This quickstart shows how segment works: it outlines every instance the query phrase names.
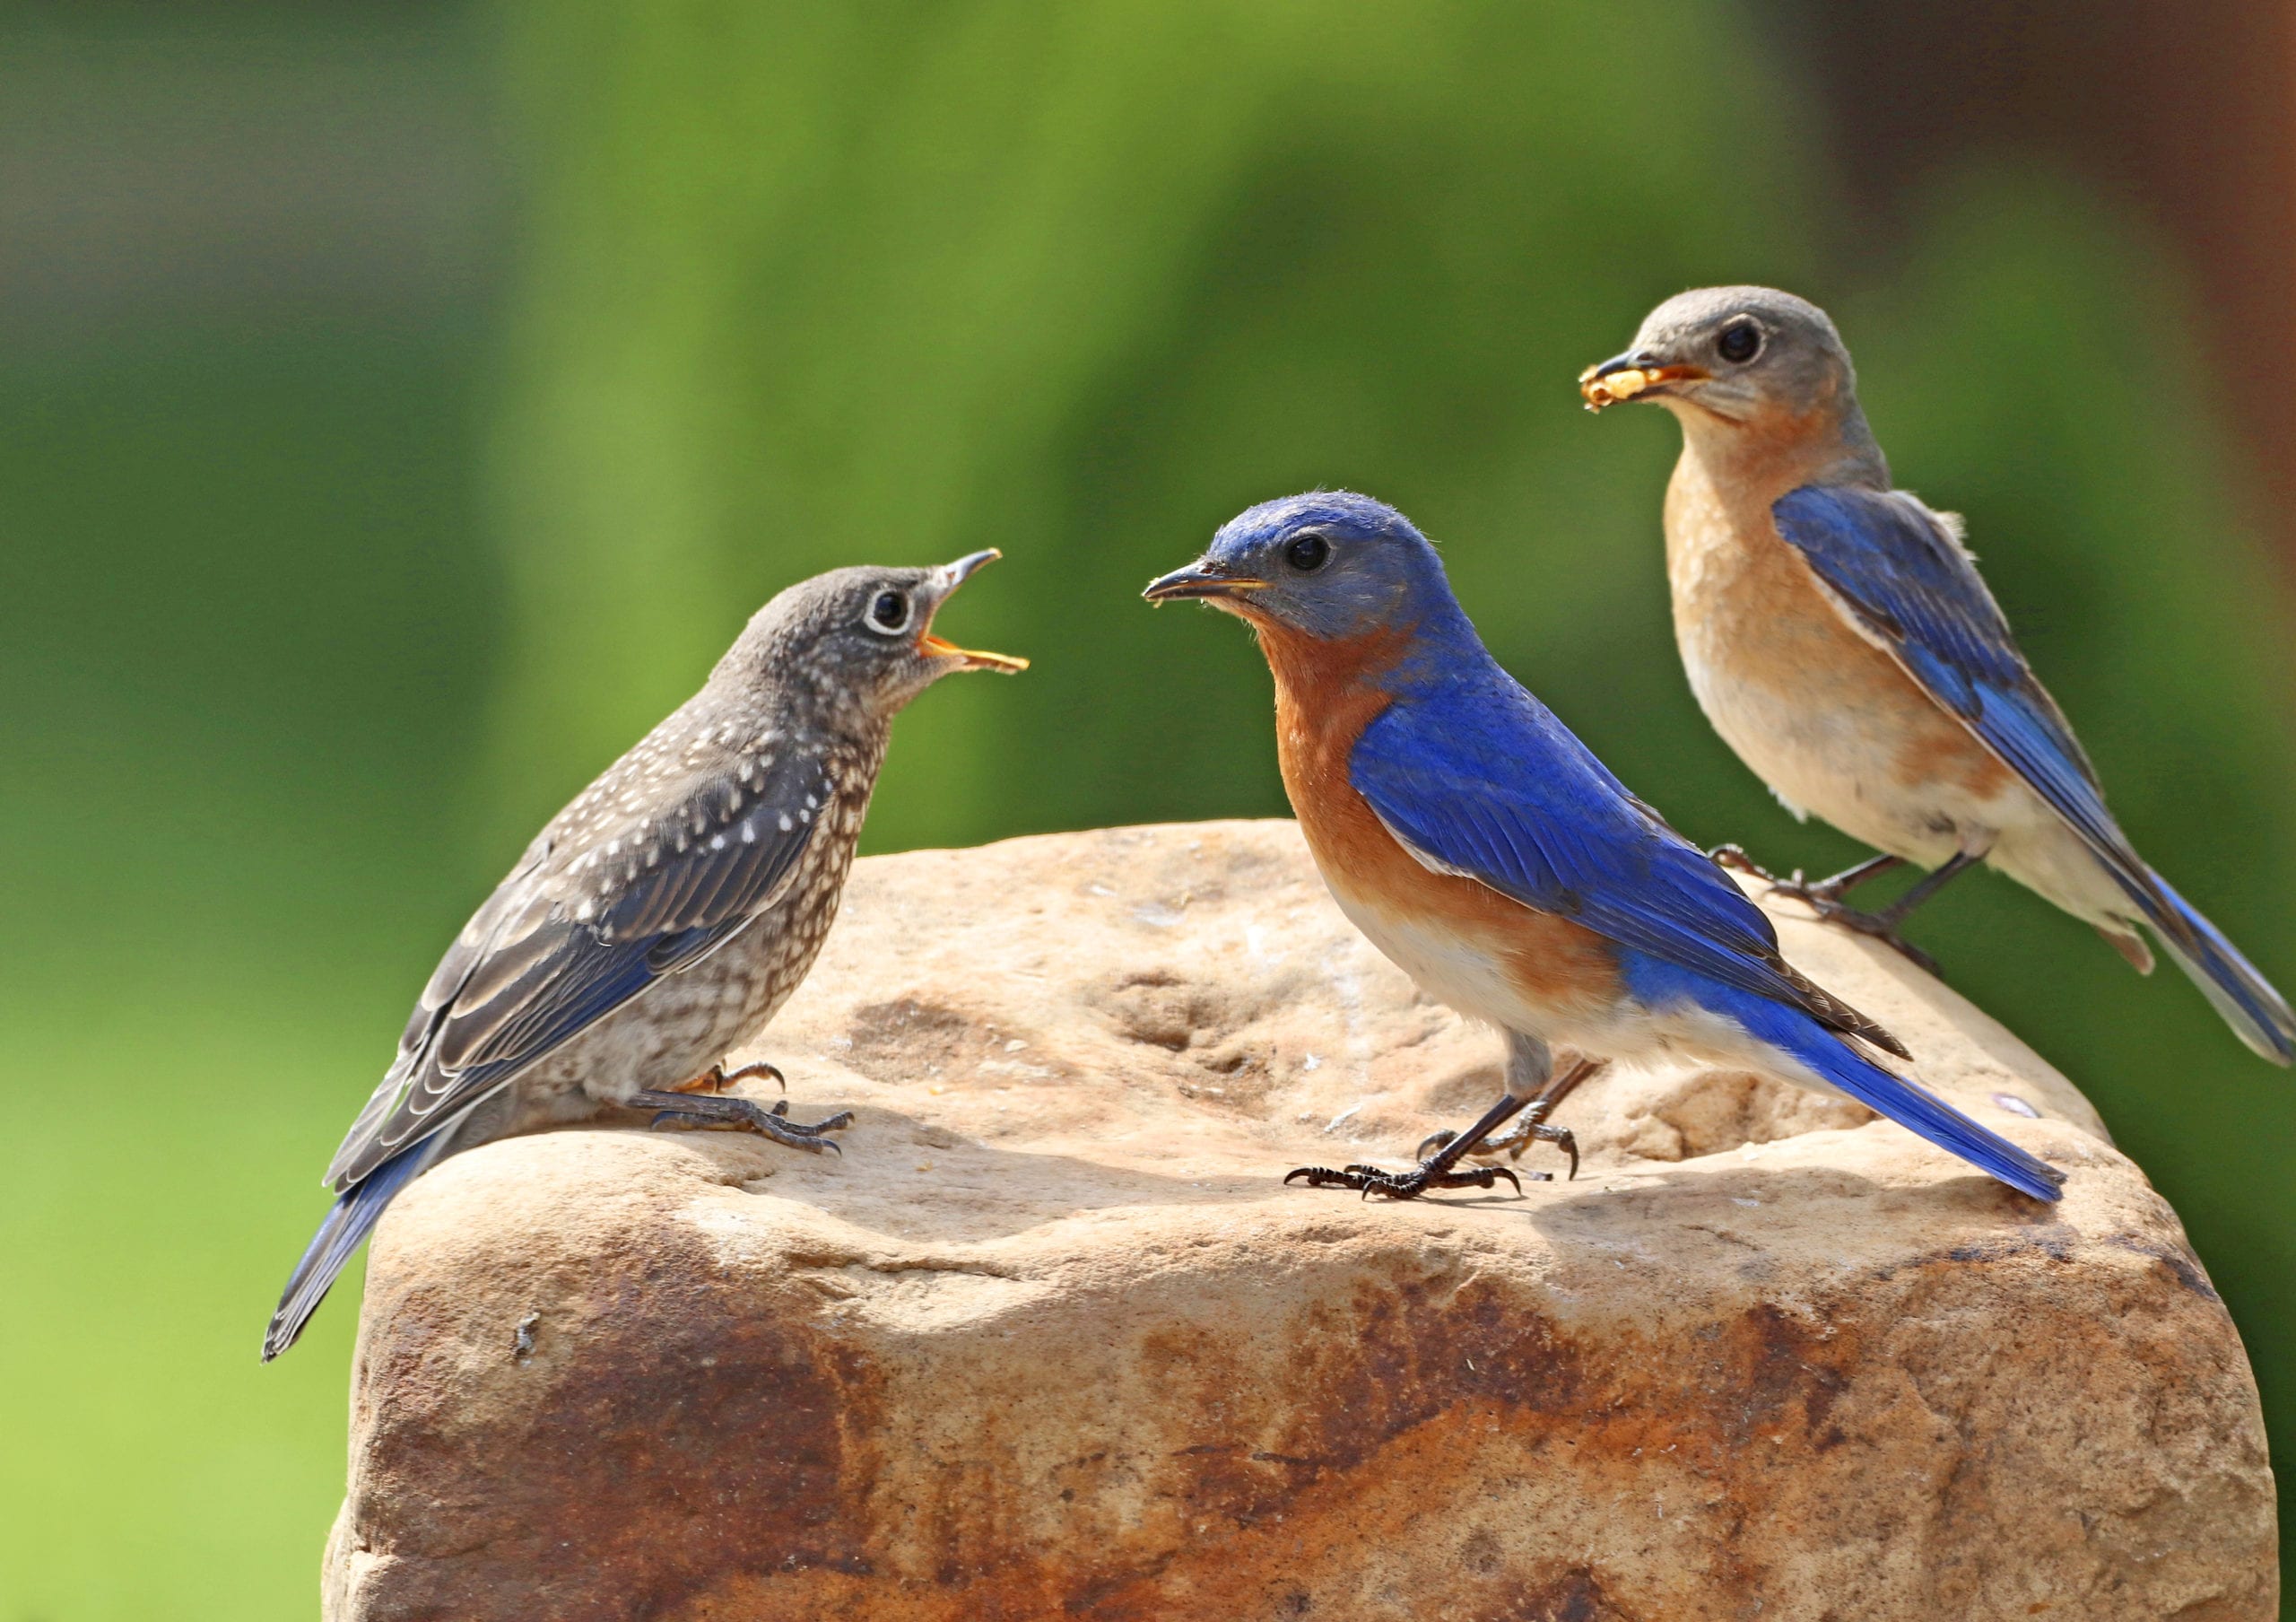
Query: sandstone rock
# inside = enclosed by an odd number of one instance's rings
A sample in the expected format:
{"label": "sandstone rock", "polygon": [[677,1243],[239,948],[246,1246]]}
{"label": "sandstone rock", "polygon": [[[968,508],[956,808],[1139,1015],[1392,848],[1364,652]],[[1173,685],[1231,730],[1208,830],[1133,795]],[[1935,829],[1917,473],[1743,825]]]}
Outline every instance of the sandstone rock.
{"label": "sandstone rock", "polygon": [[2071,1173],[2063,1205],[2043,1209],[1863,1112],[1730,1073],[1612,1070],[1562,1109],[1589,1152],[1580,1179],[1398,1207],[1279,1185],[1294,1164],[1405,1156],[1426,1131],[1468,1118],[1495,1094],[1499,1039],[1419,998],[1329,904],[1291,824],[1126,829],[865,860],[813,981],[756,1049],[787,1069],[797,1114],[855,1106],[846,1158],[813,1161],[746,1138],[579,1129],[495,1144],[445,1164],[399,1201],[375,1242],[357,1369],[350,1490],[326,1562],[327,1614],[340,1622],[435,1618],[2268,1618],[2275,1609],[2274,1502],[2255,1389],[2232,1325],[2166,1207],[2065,1077],[1974,1007],[1884,950],[1780,911],[1788,954],[1909,1042],[1931,1085]]}

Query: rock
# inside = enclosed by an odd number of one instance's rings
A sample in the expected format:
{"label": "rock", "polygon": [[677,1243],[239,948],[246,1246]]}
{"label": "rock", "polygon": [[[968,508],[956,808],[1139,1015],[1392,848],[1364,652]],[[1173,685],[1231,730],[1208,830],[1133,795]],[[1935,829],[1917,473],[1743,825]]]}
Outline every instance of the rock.
{"label": "rock", "polygon": [[1495,1094],[1500,1041],[1417,996],[1330,905],[1290,823],[1132,828],[864,860],[813,981],[754,1051],[787,1069],[796,1114],[856,1107],[845,1158],[812,1160],[744,1137],[575,1129],[491,1145],[442,1164],[402,1198],[376,1238],[356,1370],[350,1490],[326,1562],[326,1613],[338,1622],[448,1618],[2267,1618],[2275,1613],[2274,1501],[2256,1391],[2233,1327],[2168,1208],[2066,1079],[1979,1010],[1883,948],[1779,911],[1789,955],[1909,1041],[1930,1085],[2070,1172],[2063,1205],[2044,1209],[1855,1107],[1726,1072],[1612,1069],[1561,1109],[1588,1153],[1579,1179],[1397,1207],[1279,1184],[1293,1164],[1405,1157],[1427,1131],[1472,1117]]}

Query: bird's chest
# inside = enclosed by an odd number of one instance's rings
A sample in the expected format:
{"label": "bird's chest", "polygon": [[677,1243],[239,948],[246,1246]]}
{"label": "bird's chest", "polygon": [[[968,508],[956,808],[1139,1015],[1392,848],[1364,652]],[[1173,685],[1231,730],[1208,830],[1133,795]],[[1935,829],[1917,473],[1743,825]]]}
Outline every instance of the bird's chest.
{"label": "bird's chest", "polygon": [[1606,1001],[1615,977],[1612,956],[1588,930],[1568,920],[1526,907],[1470,877],[1430,870],[1397,841],[1350,780],[1350,757],[1363,730],[1390,701],[1362,683],[1341,682],[1312,689],[1277,663],[1279,762],[1296,817],[1329,892],[1352,923],[1427,994],[1471,1016],[1518,1030],[1553,1029],[1558,1016],[1588,1013]]}
{"label": "bird's chest", "polygon": [[874,770],[855,787],[855,774],[839,774],[839,785],[833,789],[782,897],[724,951],[699,967],[698,973],[717,968],[715,990],[735,1039],[749,1033],[776,1013],[810,971],[834,922],[866,809]]}
{"label": "bird's chest", "polygon": [[1976,747],[1961,723],[1944,714],[1886,651],[1855,630],[1797,552],[1777,533],[1766,502],[1726,501],[1693,469],[1678,469],[1665,507],[1668,571],[1678,648],[1693,693],[1718,732],[1796,815],[1811,811],[1870,843],[1899,849],[1924,817],[1919,787],[1944,757],[1955,761]]}

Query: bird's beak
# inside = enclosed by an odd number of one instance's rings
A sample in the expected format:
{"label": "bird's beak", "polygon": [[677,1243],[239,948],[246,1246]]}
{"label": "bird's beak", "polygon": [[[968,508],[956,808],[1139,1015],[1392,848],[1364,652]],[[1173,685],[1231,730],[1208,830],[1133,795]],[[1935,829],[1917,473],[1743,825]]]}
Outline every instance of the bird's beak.
{"label": "bird's beak", "polygon": [[[994,652],[962,649],[931,633],[929,627],[920,634],[917,646],[920,656],[927,658],[954,658],[963,661],[960,667],[966,670],[984,669],[1010,674],[1027,669],[1031,661],[1024,658]],[[944,566],[939,571],[942,584],[941,601],[944,602],[974,571],[1002,556],[998,550],[992,548],[974,553]]]}
{"label": "bird's beak", "polygon": [[1648,351],[1635,351],[1587,368],[1579,376],[1578,386],[1589,411],[1599,412],[1606,406],[1640,396],[1647,397],[1670,383],[1703,380],[1711,375],[1704,369],[1689,364],[1667,363]]}
{"label": "bird's beak", "polygon": [[1202,561],[1154,580],[1144,589],[1143,597],[1153,606],[1178,600],[1213,600],[1233,597],[1266,589],[1270,582],[1257,578],[1231,575]]}

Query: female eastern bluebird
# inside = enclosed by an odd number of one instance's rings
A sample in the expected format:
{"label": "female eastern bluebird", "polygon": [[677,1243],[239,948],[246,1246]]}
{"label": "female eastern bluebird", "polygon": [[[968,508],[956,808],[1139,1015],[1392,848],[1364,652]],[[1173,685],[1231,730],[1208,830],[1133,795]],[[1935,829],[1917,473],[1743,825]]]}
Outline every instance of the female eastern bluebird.
{"label": "female eastern bluebird", "polygon": [[1000,555],[991,549],[935,569],[844,568],[787,588],[758,612],[698,693],[612,766],[547,825],[448,951],[414,1009],[395,1061],[337,1150],[326,1180],[339,1198],[292,1274],[264,1339],[265,1362],[289,1347],[390,1199],[441,1157],[499,1138],[624,1110],[657,1111],[652,1124],[744,1128],[792,1147],[818,1153],[851,1114],[803,1126],[744,1098],[714,1095],[742,1075],[780,1076],[770,1064],[726,1076],[722,1056],[772,1017],[807,974],[831,923],[895,714],[940,677],[965,669],[1021,670],[1026,660],[956,648],[930,633],[935,612],[976,569]]}
{"label": "female eastern bluebird", "polygon": [[1431,995],[1509,1033],[1505,1097],[1411,1173],[1305,1168],[1291,1175],[1408,1199],[1431,1187],[1492,1186],[1492,1171],[1455,1172],[1457,1161],[1530,1103],[1549,1078],[1549,1042],[1621,1059],[1682,1051],[1859,1101],[2037,1199],[2057,1199],[2062,1173],[1875,1061],[1868,1049],[1908,1057],[1892,1035],[1808,981],[1782,958],[1772,923],[1709,859],[1627,790],[1557,719],[1495,663],[1452,594],[1435,550],[1400,513],[1359,494],[1316,493],[1257,506],[1223,526],[1198,562],[1152,582],[1149,601],[1201,599],[1245,619],[1257,633],[1275,679],[1280,765],[1300,824],[1335,899],[1358,928]]}
{"label": "female eastern bluebird", "polygon": [[[1962,870],[1984,860],[2091,925],[2143,973],[2153,964],[2138,924],[2144,924],[2249,1048],[2282,1065],[2296,1058],[2296,1013],[2227,939],[2140,859],[2108,810],[2098,778],[2060,710],[2029,667],[1963,544],[1961,521],[1897,489],[1857,400],[1852,362],[1828,316],[1803,300],[1771,289],[1735,286],[1684,292],[1651,312],[1628,353],[1587,370],[1579,382],[1591,410],[1627,397],[1657,401],[1681,423],[1684,445],[1665,499],[1665,529],[1677,641],[1695,694],[1717,730],[1796,816],[1816,815],[1885,853],[1822,882],[1776,884],[1824,917],[1892,941],[1901,920]],[[1889,907],[1867,914],[1842,903],[1852,886],[1904,861],[1935,869]]]}

